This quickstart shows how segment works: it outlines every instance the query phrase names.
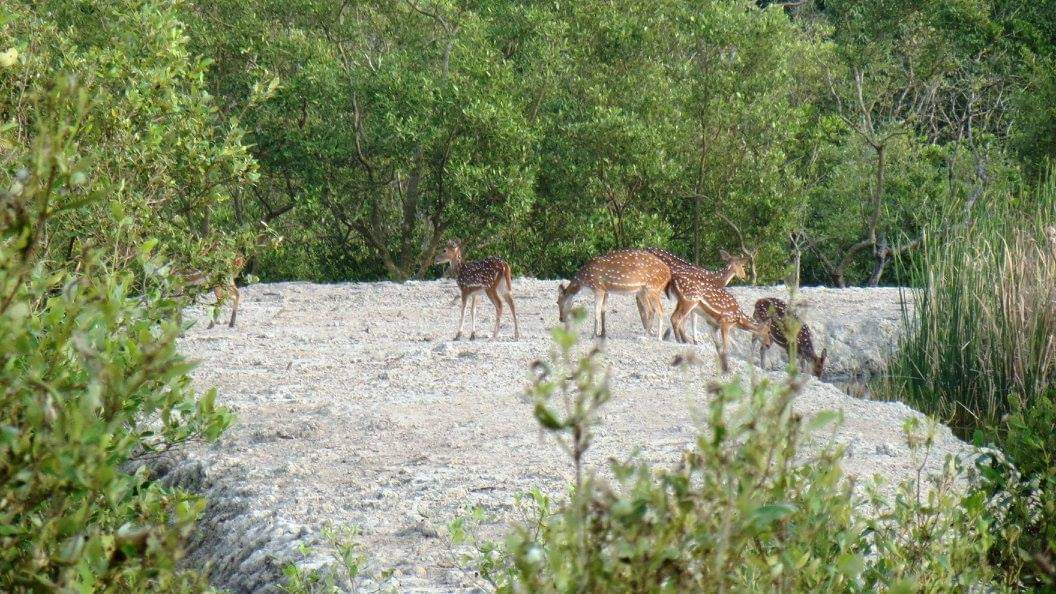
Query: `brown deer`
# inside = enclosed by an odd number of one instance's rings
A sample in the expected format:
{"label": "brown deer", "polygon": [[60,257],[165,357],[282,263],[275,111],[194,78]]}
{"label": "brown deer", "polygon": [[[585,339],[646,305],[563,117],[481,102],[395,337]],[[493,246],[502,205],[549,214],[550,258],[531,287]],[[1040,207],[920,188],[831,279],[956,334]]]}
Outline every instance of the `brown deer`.
{"label": "brown deer", "polygon": [[[211,329],[216,325],[220,312],[220,308],[229,298],[233,298],[231,314],[228,324],[232,329],[235,325],[240,301],[240,293],[235,281],[246,265],[246,258],[239,253],[232,261],[230,272],[221,282],[212,285],[212,291],[216,298],[210,321],[207,328]],[[208,291],[208,284],[217,277],[196,270],[189,270],[181,274],[184,287],[205,287]]]}
{"label": "brown deer", "polygon": [[[640,313],[644,324],[656,314],[658,322],[656,332],[659,341],[663,330],[663,303],[660,295],[672,278],[670,269],[662,260],[642,249],[625,249],[612,251],[592,258],[578,272],[568,285],[561,285],[557,302],[560,322],[567,322],[574,296],[585,287],[590,288],[595,295],[594,335],[603,337],[607,335],[605,304],[609,293],[636,294]],[[650,323],[646,325],[647,332],[651,333]]]}
{"label": "brown deer", "polygon": [[[724,250],[720,250],[720,257],[726,262],[726,266],[718,271],[713,271],[697,266],[674,254],[658,248],[648,248],[647,251],[664,261],[669,267],[673,276],[688,276],[691,282],[703,284],[707,283],[720,287],[725,287],[735,278],[747,279],[746,265],[748,261],[747,257],[741,256],[733,256]],[[697,339],[696,322],[695,315],[691,319],[691,329],[694,343]],[[674,283],[670,283],[664,290],[668,297],[674,296]],[[643,305],[639,303],[639,311],[644,312]],[[643,316],[643,326],[648,327]],[[665,338],[670,334],[670,329]]]}
{"label": "brown deer", "polygon": [[452,239],[435,259],[435,265],[449,263],[451,273],[456,279],[461,295],[461,311],[458,331],[455,341],[462,338],[467,301],[470,306],[471,329],[470,340],[475,339],[475,306],[480,293],[485,293],[494,305],[496,313],[492,339],[497,338],[503,311],[503,299],[508,304],[514,325],[515,339],[519,339],[519,329],[514,302],[512,296],[512,282],[510,266],[502,259],[497,257],[490,257],[477,261],[464,262],[462,254],[460,241]]}
{"label": "brown deer", "polygon": [[[729,330],[734,327],[751,332],[768,347],[770,340],[770,324],[755,322],[744,314],[736,300],[724,287],[701,281],[696,277],[689,275],[672,275],[672,290],[678,298],[678,303],[671,318],[671,325],[676,337],[683,342],[690,342],[689,337],[685,334],[684,325],[685,318],[695,312],[704,315],[713,329],[713,338],[723,372],[729,372],[728,356]],[[715,328],[719,332],[721,343],[714,336]]]}
{"label": "brown deer", "polygon": [[[792,324],[799,324],[799,329],[796,338],[796,356],[801,364],[810,363],[815,376],[821,379],[828,349],[823,350],[820,355],[816,355],[810,328],[789,311],[787,303],[777,298],[762,298],[755,303],[753,317],[757,322],[768,323],[772,340],[789,353],[788,337]],[[765,368],[765,361],[766,353],[771,345],[767,344],[760,346],[760,366]]]}

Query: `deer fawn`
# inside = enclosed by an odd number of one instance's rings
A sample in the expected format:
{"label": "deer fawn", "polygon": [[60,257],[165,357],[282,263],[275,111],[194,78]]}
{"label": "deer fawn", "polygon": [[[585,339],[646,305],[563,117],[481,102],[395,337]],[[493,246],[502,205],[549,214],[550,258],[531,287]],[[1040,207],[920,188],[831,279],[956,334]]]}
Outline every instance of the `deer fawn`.
{"label": "deer fawn", "polygon": [[[720,257],[726,262],[726,266],[718,271],[713,271],[694,265],[682,258],[667,251],[656,248],[648,248],[647,251],[664,261],[669,267],[673,276],[688,276],[691,282],[702,284],[710,284],[720,287],[726,287],[734,278],[747,278],[745,266],[748,258],[740,256],[732,256],[724,250],[720,250]],[[691,327],[693,342],[697,341],[696,316],[692,316],[691,321]],[[671,297],[674,291],[674,283],[670,283],[665,290],[666,296]],[[644,317],[642,326],[647,326]],[[672,332],[669,330],[664,339]],[[643,311],[641,303],[638,308]]]}
{"label": "deer fawn", "polygon": [[568,285],[560,285],[557,303],[561,323],[567,321],[573,298],[585,287],[590,288],[595,295],[594,335],[606,336],[605,304],[609,293],[636,294],[640,314],[647,331],[651,333],[651,328],[646,323],[655,313],[659,322],[656,330],[658,341],[661,337],[663,328],[663,304],[660,295],[671,279],[670,269],[662,260],[644,250],[627,249],[614,251],[594,257],[582,267]]}
{"label": "deer fawn", "polygon": [[514,325],[515,339],[519,339],[519,329],[514,302],[512,296],[512,283],[510,266],[502,259],[497,257],[489,257],[478,261],[464,262],[461,250],[461,244],[457,239],[447,242],[445,247],[435,260],[435,264],[449,263],[451,272],[456,278],[461,295],[461,308],[459,328],[454,340],[462,339],[464,320],[467,301],[470,305],[471,330],[470,339],[475,339],[475,309],[477,298],[481,292],[486,294],[497,310],[492,338],[497,338],[503,310],[503,299],[508,304]]}
{"label": "deer fawn", "polygon": [[[823,350],[820,356],[816,354],[813,343],[810,329],[790,312],[787,305],[783,300],[776,298],[762,298],[755,303],[753,317],[756,321],[769,324],[771,340],[781,346],[785,351],[789,352],[788,340],[789,326],[789,319],[801,325],[796,336],[796,356],[803,365],[807,362],[811,364],[814,375],[821,378],[828,349]],[[760,347],[760,366],[765,368],[765,355],[771,344],[765,344]]]}
{"label": "deer fawn", "polygon": [[[706,282],[701,282],[698,277],[687,275],[674,275],[672,281],[672,289],[679,301],[671,318],[671,325],[676,337],[683,342],[690,342],[685,333],[684,326],[685,318],[695,312],[704,316],[713,329],[713,338],[723,372],[729,372],[728,357],[729,330],[734,327],[751,332],[768,347],[770,340],[770,329],[768,324],[755,322],[746,316],[733,296],[723,287]],[[721,336],[721,345],[715,336],[716,328]]]}
{"label": "deer fawn", "polygon": [[[210,322],[207,328],[211,329],[216,325],[220,312],[220,308],[229,297],[233,298],[231,314],[228,324],[232,329],[235,325],[240,301],[240,293],[236,284],[235,280],[246,265],[246,258],[240,254],[233,259],[229,275],[222,281],[213,285],[212,290],[216,299]],[[197,270],[185,271],[181,276],[185,287],[208,287],[210,281],[216,278]]]}

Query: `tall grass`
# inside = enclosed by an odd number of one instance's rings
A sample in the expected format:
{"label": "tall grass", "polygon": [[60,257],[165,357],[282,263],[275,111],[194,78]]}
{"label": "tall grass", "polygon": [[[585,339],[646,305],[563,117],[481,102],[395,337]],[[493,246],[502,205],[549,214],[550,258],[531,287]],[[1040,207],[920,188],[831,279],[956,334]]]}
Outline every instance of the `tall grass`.
{"label": "tall grass", "polygon": [[904,310],[906,331],[875,391],[881,396],[904,401],[925,412],[937,416],[966,438],[976,429],[994,427],[1014,408],[1015,400],[1027,407],[1048,389],[1056,374],[1056,226],[1056,172],[1052,172],[1031,192],[1011,200],[1019,214],[991,213],[989,217],[928,243],[911,271],[917,288],[913,290],[915,307]]}

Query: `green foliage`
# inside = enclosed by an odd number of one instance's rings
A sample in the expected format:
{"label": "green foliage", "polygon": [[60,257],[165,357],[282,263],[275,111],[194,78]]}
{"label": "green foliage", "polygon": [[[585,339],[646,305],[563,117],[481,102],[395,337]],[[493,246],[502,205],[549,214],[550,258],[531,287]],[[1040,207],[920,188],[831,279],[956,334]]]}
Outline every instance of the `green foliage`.
{"label": "green foliage", "polygon": [[1000,213],[971,228],[958,230],[951,238],[928,244],[912,272],[923,288],[914,291],[914,308],[905,314],[905,333],[885,372],[874,386],[877,395],[904,401],[947,422],[962,436],[997,447],[980,459],[979,472],[988,496],[988,512],[993,518],[992,534],[997,541],[990,554],[1007,584],[1022,587],[1054,586],[1056,550],[1056,498],[1056,473],[1052,384],[1056,377],[1056,355],[1052,348],[1052,337],[1056,332],[1056,314],[1051,293],[1056,281],[1056,229],[1051,226],[1056,205],[1056,177],[1051,174],[1035,193],[1016,197],[1036,211],[1033,217]]}
{"label": "green foliage", "polygon": [[[173,282],[152,240],[139,247],[133,259],[140,274],[110,268],[94,253],[85,253],[79,270],[53,270],[45,265],[46,233],[54,219],[87,208],[78,190],[84,176],[79,141],[93,106],[71,77],[65,77],[35,107],[36,125],[29,137],[23,166],[0,189],[0,387],[0,553],[0,591],[147,591],[199,592],[208,588],[199,575],[177,568],[182,543],[205,504],[199,498],[152,483],[142,460],[194,440],[214,440],[230,422],[230,413],[215,406],[215,392],[196,394],[187,375],[192,366],[177,353],[175,342],[183,329],[179,321],[180,303],[167,298]],[[144,292],[136,277],[151,279]]]}
{"label": "green foliage", "polygon": [[[283,570],[285,581],[282,585],[283,591],[293,594],[303,594],[351,592],[375,592],[386,591],[385,587],[393,572],[389,569],[378,575],[377,586],[365,591],[367,577],[363,573],[367,565],[367,558],[362,552],[358,540],[358,531],[351,527],[338,527],[329,524],[322,529],[323,545],[333,558],[334,563],[327,563],[324,569],[315,569],[305,570],[294,563],[288,564]],[[303,545],[300,552],[306,557],[314,553],[310,546]]]}
{"label": "green foliage", "polygon": [[[918,476],[897,486],[894,499],[885,499],[874,482],[861,495],[840,469],[843,451],[826,445],[823,430],[839,420],[837,413],[824,413],[807,420],[792,412],[791,404],[799,388],[796,378],[782,384],[714,386],[701,435],[673,469],[656,469],[637,461],[610,463],[614,485],[589,474],[563,502],[554,503],[540,492],[521,500],[532,513],[500,546],[476,542],[464,536],[464,525],[455,526],[462,542],[471,542],[480,553],[477,570],[501,592],[677,592],[770,591],[781,592],[964,591],[982,587],[995,577],[987,560],[990,544],[984,496],[976,493],[965,496],[956,483],[961,471],[952,457],[939,477],[924,477],[921,472],[932,447],[935,427],[911,420],[904,428]],[[589,447],[589,426],[600,421],[598,408],[573,407],[586,413],[558,418],[537,413],[542,429],[558,434],[582,435]],[[602,374],[581,374],[565,400],[590,402],[607,389]],[[539,402],[547,402],[555,389],[551,378],[538,375],[529,393]],[[561,344],[550,366],[565,369],[569,345]],[[595,353],[588,353],[575,368],[593,369]],[[810,442],[812,454],[801,447]]]}
{"label": "green foliage", "polygon": [[[215,229],[216,210],[257,176],[255,160],[246,152],[236,114],[224,113],[205,89],[204,76],[211,61],[189,51],[187,33],[178,18],[180,3],[166,0],[88,1],[6,2],[0,9],[0,48],[12,48],[17,57],[0,71],[0,166],[6,176],[27,160],[26,149],[37,117],[35,96],[47,93],[55,72],[77,79],[91,99],[78,121],[76,176],[66,190],[79,207],[50,217],[48,232],[41,237],[41,255],[51,269],[74,268],[88,252],[103,255],[114,267],[132,266],[138,247],[152,237],[180,269],[195,269],[219,278],[230,272],[235,250],[246,249],[251,234],[238,229]],[[248,98],[242,109],[253,106],[254,98]]]}
{"label": "green foliage", "polygon": [[1026,404],[1019,398],[1012,398],[1012,412],[993,430],[979,432],[977,442],[997,444],[1001,449],[988,449],[977,464],[983,484],[990,496],[988,504],[995,519],[992,529],[997,545],[990,551],[993,562],[1003,568],[1005,582],[1021,588],[1056,588],[1056,435],[1052,430],[1056,423],[1056,400],[1051,391]]}
{"label": "green foliage", "polygon": [[1056,354],[1051,347],[1051,337],[1056,331],[1056,312],[1052,307],[1052,288],[1056,282],[1056,237],[1049,226],[1056,211],[1056,177],[1052,176],[1035,194],[1018,198],[1032,207],[1036,216],[1025,218],[1016,214],[1004,216],[999,212],[972,227],[960,229],[951,236],[930,242],[913,272],[921,288],[913,291],[913,309],[906,312],[906,331],[878,386],[879,393],[905,400],[922,411],[933,413],[967,438],[975,428],[996,426],[1010,410],[1010,395],[1017,394],[1028,405],[1047,390],[1056,376]]}

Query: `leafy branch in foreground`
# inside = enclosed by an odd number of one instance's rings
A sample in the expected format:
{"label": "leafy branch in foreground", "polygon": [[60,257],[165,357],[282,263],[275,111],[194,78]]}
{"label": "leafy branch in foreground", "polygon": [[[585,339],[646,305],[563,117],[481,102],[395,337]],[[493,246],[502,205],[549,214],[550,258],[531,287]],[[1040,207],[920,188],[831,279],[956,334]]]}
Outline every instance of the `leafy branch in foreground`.
{"label": "leafy branch in foreground", "polygon": [[[11,177],[0,178],[0,424],[0,591],[201,592],[209,589],[202,576],[178,567],[182,544],[205,505],[200,498],[155,484],[144,466],[132,471],[131,460],[140,453],[166,450],[196,439],[215,440],[231,421],[230,413],[214,405],[215,393],[196,394],[187,375],[192,366],[176,351],[176,339],[182,331],[179,304],[158,290],[137,291],[132,272],[108,270],[97,253],[86,253],[80,269],[49,271],[39,248],[54,216],[83,207],[85,198],[72,190],[83,182],[82,160],[76,140],[90,101],[73,77],[63,77],[34,100],[37,122],[26,159]],[[158,269],[157,257],[147,245],[139,250],[135,266]],[[164,284],[164,274],[156,270],[152,277]]]}
{"label": "leafy branch in foreground", "polygon": [[[321,568],[303,569],[295,563],[288,563],[283,570],[285,581],[281,587],[286,592],[293,594],[337,593],[341,592],[372,593],[395,590],[390,583],[394,571],[389,569],[380,573],[376,580],[363,573],[368,567],[368,559],[363,553],[358,539],[359,533],[355,527],[339,527],[328,523],[322,530],[323,549],[332,557],[332,561]],[[311,546],[305,543],[300,546],[300,552],[306,559],[315,552]]]}
{"label": "leafy branch in foreground", "polygon": [[[794,377],[780,383],[712,385],[702,431],[674,468],[657,470],[644,461],[610,462],[612,483],[585,472],[567,500],[554,503],[545,497],[521,499],[536,513],[510,533],[503,545],[475,545],[487,555],[474,568],[500,592],[707,592],[752,591],[796,592],[951,591],[993,586],[994,574],[986,559],[989,545],[984,498],[976,492],[965,495],[956,486],[962,469],[952,456],[939,477],[923,477],[924,462],[932,453],[934,428],[915,421],[905,427],[919,475],[898,485],[894,500],[886,500],[877,481],[861,488],[840,470],[844,452],[817,432],[840,421],[838,413],[826,412],[807,419],[791,407],[802,386]],[[575,443],[600,421],[599,394],[608,399],[607,374],[595,374],[597,351],[591,351],[570,367],[580,375],[537,374],[529,394],[537,394],[536,415],[544,429],[569,436],[562,446],[578,466]],[[557,332],[558,347],[546,369],[567,369],[576,338]],[[550,397],[559,394],[558,400],[569,403],[567,416],[558,416],[547,408]]]}

